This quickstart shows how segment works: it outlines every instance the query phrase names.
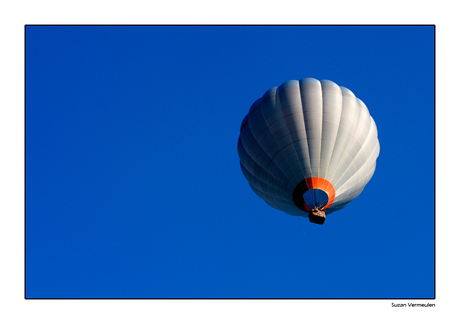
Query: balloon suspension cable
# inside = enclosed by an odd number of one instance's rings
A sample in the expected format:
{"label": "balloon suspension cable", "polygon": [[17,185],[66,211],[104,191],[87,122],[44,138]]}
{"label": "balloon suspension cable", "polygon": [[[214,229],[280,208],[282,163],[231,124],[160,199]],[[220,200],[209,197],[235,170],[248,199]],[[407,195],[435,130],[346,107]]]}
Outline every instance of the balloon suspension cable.
{"label": "balloon suspension cable", "polygon": [[324,211],[320,210],[319,208],[315,206],[309,213],[309,216],[310,222],[322,225],[324,223],[326,219],[326,215]]}

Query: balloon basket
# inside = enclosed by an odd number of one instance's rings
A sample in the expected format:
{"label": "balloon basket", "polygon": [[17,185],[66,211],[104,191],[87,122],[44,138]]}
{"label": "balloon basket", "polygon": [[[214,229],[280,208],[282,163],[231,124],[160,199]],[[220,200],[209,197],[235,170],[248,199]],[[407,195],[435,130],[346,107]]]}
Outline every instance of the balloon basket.
{"label": "balloon basket", "polygon": [[325,223],[326,217],[325,212],[319,211],[311,211],[310,210],[309,215],[310,222],[321,225]]}

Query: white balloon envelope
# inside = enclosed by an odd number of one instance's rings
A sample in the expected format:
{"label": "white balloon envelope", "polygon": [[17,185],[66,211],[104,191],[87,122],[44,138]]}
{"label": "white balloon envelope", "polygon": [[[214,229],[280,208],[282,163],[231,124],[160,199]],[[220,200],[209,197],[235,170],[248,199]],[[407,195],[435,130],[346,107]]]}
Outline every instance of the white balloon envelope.
{"label": "white balloon envelope", "polygon": [[349,90],[330,81],[306,78],[299,81],[295,80],[285,82],[281,86],[272,88],[254,103],[242,122],[238,144],[238,150],[241,168],[253,191],[271,206],[291,215],[310,217],[311,222],[323,224],[325,215],[343,208],[360,194],[373,175],[380,149],[376,125],[365,104]]}

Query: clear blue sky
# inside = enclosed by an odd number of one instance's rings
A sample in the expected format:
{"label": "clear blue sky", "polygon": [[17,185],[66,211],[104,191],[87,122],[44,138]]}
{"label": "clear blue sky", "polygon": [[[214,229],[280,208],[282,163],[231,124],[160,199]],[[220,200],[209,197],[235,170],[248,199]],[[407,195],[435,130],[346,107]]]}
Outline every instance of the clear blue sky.
{"label": "clear blue sky", "polygon": [[[62,27],[26,26],[26,297],[82,298],[433,298],[434,291],[434,26],[411,27],[293,26],[288,27],[198,26]],[[323,226],[310,223],[308,219],[287,215],[270,207],[251,190],[240,169],[237,148],[240,124],[253,102],[267,90],[286,81],[307,77],[331,80],[349,89],[366,104],[377,125],[381,149],[375,174],[361,195],[343,210],[331,214]]]}

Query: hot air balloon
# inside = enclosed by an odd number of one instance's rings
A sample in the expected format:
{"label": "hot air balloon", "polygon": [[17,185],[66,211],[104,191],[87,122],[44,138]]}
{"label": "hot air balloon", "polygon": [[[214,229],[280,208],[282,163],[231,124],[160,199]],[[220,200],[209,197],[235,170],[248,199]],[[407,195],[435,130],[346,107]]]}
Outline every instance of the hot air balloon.
{"label": "hot air balloon", "polygon": [[290,215],[309,217],[311,222],[321,224],[325,221],[326,215],[345,207],[360,194],[373,175],[380,149],[376,125],[365,104],[349,90],[330,81],[307,78],[299,80],[291,80],[269,90],[260,98],[254,102],[249,111],[242,121],[238,143],[238,152],[242,171],[253,191],[269,205]]}

